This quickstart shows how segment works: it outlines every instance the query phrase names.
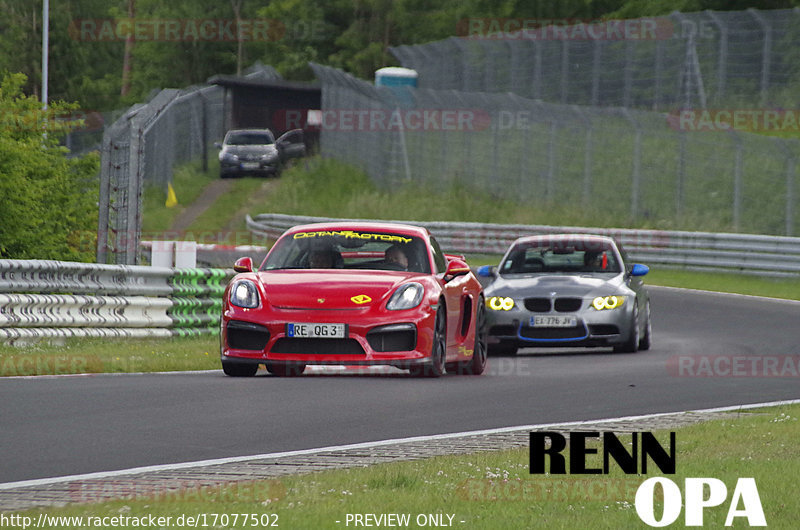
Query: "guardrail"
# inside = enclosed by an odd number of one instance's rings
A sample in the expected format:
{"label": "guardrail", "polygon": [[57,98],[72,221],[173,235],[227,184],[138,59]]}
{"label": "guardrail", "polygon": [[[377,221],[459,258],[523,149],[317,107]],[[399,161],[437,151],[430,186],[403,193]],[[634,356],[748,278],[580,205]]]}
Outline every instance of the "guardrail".
{"label": "guardrail", "polygon": [[[395,221],[426,226],[446,251],[463,253],[502,254],[517,237],[537,234],[588,233],[610,236],[619,241],[634,260],[667,268],[682,268],[690,270],[734,272],[776,277],[795,277],[800,275],[800,238],[794,237],[725,233],[675,231],[534,225],[509,225],[478,223]],[[334,221],[357,220],[277,214],[260,214],[246,219],[248,229],[259,236],[275,239],[287,229],[298,224]]]}
{"label": "guardrail", "polygon": [[44,338],[87,337],[163,337],[218,333],[223,293],[228,280],[232,277],[233,271],[218,269],[179,269],[156,267],[95,264],[40,260],[0,260],[0,342],[24,343]]}

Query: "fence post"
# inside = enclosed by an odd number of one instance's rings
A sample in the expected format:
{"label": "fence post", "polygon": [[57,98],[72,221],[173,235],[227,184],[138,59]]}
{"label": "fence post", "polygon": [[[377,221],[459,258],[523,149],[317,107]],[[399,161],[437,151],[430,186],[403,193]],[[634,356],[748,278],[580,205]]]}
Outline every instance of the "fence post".
{"label": "fence post", "polygon": [[747,11],[758,23],[762,28],[764,32],[764,41],[762,49],[762,61],[760,89],[760,103],[763,107],[766,103],[769,87],[769,79],[771,66],[770,61],[770,57],[772,45],[772,28],[759,11],[753,8],[748,8]]}
{"label": "fence post", "polygon": [[627,108],[623,107],[622,112],[625,118],[635,129],[635,135],[634,139],[631,181],[631,218],[635,220],[638,216],[639,208],[640,178],[641,156],[642,129],[640,125]]}
{"label": "fence post", "polygon": [[566,104],[568,100],[569,84],[569,66],[570,68],[569,59],[569,39],[564,39],[562,42],[561,65],[561,92],[560,101],[562,104]]}
{"label": "fence post", "polygon": [[663,67],[664,45],[664,40],[656,40],[655,59],[655,64],[654,66],[655,72],[653,108],[654,110],[660,108],[661,104],[661,90],[662,92],[661,80]]}
{"label": "fence post", "polygon": [[736,145],[736,150],[734,160],[734,192],[732,210],[732,222],[734,230],[738,231],[740,227],[742,192],[743,151],[743,146],[741,138],[738,133],[731,129],[730,132]]}
{"label": "fence post", "polygon": [[[795,177],[797,160],[796,151],[799,144],[795,141],[775,137],[773,141],[777,143],[784,154],[786,162],[786,192],[785,215],[785,236],[792,236],[794,231],[794,213],[795,191]],[[790,149],[790,143],[794,144],[795,150]]]}
{"label": "fence post", "polygon": [[718,28],[720,32],[720,38],[717,65],[717,92],[715,95],[715,100],[717,104],[721,104],[725,95],[726,88],[727,70],[728,42],[728,28],[716,13],[710,10],[706,11],[711,19]]}
{"label": "fence post", "polygon": [[582,203],[584,207],[588,207],[591,203],[592,177],[592,173],[591,169],[592,165],[593,135],[593,126],[591,118],[587,114],[582,111],[580,106],[572,104],[571,108],[578,116],[585,126],[584,151],[583,185],[582,194]]}
{"label": "fence post", "polygon": [[556,142],[555,138],[557,130],[557,122],[552,118],[550,118],[550,123],[548,145],[548,161],[546,181],[545,194],[546,200],[549,201],[553,198],[555,193],[554,186],[555,178],[556,152]]}
{"label": "fence post", "polygon": [[534,41],[534,47],[535,51],[534,58],[534,67],[533,90],[532,98],[536,99],[541,99],[542,95],[542,45],[540,41]]}
{"label": "fence post", "polygon": [[684,191],[685,168],[687,143],[687,131],[679,130],[678,172],[676,180],[676,215],[679,219],[683,213]]}
{"label": "fence post", "polygon": [[599,105],[599,87],[600,83],[599,78],[601,69],[602,53],[602,39],[593,39],[593,52],[592,75],[592,83],[590,103],[593,107]]}
{"label": "fence post", "polygon": [[623,72],[624,79],[623,98],[622,107],[630,107],[632,98],[631,94],[632,88],[632,64],[633,60],[632,45],[632,40],[625,40],[625,66]]}

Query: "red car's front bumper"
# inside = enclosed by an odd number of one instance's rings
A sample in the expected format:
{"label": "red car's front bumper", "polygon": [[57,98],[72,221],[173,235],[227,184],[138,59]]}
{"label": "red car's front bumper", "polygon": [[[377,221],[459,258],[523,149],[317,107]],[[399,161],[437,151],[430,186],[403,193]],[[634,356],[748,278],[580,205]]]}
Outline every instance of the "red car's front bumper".
{"label": "red car's front bumper", "polygon": [[[432,347],[435,313],[421,308],[414,311],[402,311],[391,319],[368,314],[355,315],[358,311],[348,311],[346,322],[341,311],[316,311],[312,314],[292,310],[276,312],[260,322],[249,319],[238,310],[229,310],[224,313],[221,334],[221,359],[230,361],[262,363],[269,361],[279,361],[309,364],[386,365],[407,367],[423,363],[429,358]],[[347,323],[347,338],[295,338],[287,336],[287,323]]]}

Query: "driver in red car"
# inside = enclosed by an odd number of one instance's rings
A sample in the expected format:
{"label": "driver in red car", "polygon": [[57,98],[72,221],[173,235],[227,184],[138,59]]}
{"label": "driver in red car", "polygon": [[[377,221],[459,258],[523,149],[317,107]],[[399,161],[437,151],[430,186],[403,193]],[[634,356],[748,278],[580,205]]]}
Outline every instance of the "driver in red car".
{"label": "driver in red car", "polygon": [[388,264],[399,267],[403,270],[408,270],[408,258],[403,250],[398,245],[393,245],[385,251],[384,261]]}

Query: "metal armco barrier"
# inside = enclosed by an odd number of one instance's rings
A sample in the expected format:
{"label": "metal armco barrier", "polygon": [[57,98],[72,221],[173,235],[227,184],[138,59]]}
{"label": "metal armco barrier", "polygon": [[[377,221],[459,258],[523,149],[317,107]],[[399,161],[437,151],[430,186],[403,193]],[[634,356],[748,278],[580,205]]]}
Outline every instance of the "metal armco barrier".
{"label": "metal armco barrier", "polygon": [[227,281],[233,276],[233,271],[218,269],[179,269],[139,266],[109,265],[39,260],[0,260],[0,342],[23,343],[45,338],[88,337],[163,337],[218,333],[223,294]]}
{"label": "metal armco barrier", "polygon": [[[508,225],[477,223],[395,221],[426,226],[446,251],[466,253],[502,254],[516,238],[528,235],[566,233],[589,233],[611,236],[621,243],[633,259],[649,265],[696,270],[723,271],[780,277],[800,275],[800,237],[791,237],[744,234],[581,227],[567,227],[540,225]],[[275,239],[292,226],[307,223],[352,220],[278,214],[260,214],[253,218],[247,217],[248,230],[260,236]]]}

